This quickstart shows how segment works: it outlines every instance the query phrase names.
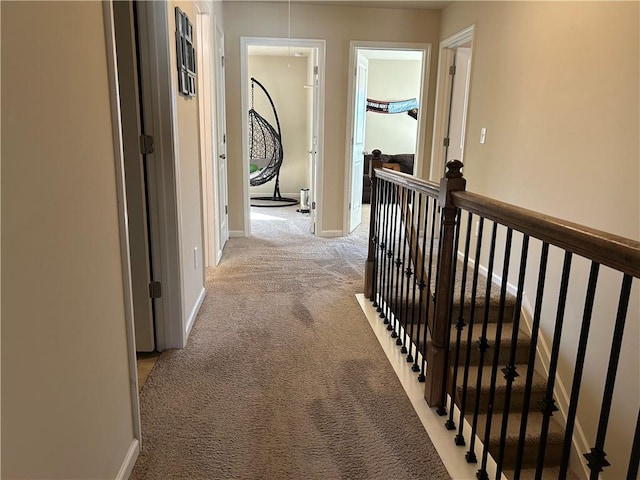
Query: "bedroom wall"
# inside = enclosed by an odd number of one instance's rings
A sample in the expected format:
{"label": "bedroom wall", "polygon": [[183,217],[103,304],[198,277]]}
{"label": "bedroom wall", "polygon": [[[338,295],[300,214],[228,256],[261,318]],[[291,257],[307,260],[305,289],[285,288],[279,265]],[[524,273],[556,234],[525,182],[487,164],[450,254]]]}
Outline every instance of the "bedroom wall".
{"label": "bedroom wall", "polygon": [[[369,59],[367,94],[368,98],[386,101],[395,101],[416,98],[420,107],[421,105],[420,91],[422,71],[422,62],[417,60],[393,60]],[[366,115],[365,142],[365,151],[370,152],[378,147],[383,153],[415,153],[417,137],[417,121],[406,113],[394,114],[381,114],[369,111]]]}
{"label": "bedroom wall", "polygon": [[[640,65],[639,4],[635,2],[453,2],[442,14],[441,40],[472,24],[476,25],[468,116],[464,171],[470,190],[521,206],[640,241]],[[640,402],[640,382],[637,369],[640,359],[640,298],[637,279],[618,371],[618,381],[605,449],[613,466],[605,470],[601,478],[624,478],[629,456],[629,447]],[[611,348],[612,328],[621,280],[605,270],[601,276],[588,350],[590,358],[583,381],[579,420],[589,438],[594,438],[602,395],[602,380]],[[570,278],[584,289],[572,289],[569,296],[560,359],[560,380],[570,388],[588,271],[588,262],[575,261]],[[552,251],[553,266],[549,273],[548,300],[543,317],[542,332],[548,344],[553,333],[553,324],[561,257]],[[535,294],[535,278],[530,278],[524,288],[528,296]],[[478,143],[481,127],[487,127],[486,145]],[[532,249],[529,256],[537,260],[539,250]]]}
{"label": "bedroom wall", "polygon": [[[369,40],[431,43],[433,51],[437,51],[440,11],[406,10],[383,8],[365,8],[310,4],[291,3],[291,36],[295,38],[326,39],[326,100],[324,126],[325,130],[324,149],[322,208],[323,213],[322,226],[326,234],[342,233],[345,174],[347,120],[349,45],[350,40]],[[240,36],[287,37],[287,2],[224,2],[227,64],[226,72],[229,181],[229,218],[231,231],[243,231],[241,104],[240,80]],[[432,119],[437,54],[432,56],[429,90],[428,117]],[[425,145],[431,145],[432,124],[430,120],[427,125]],[[424,172],[429,172],[430,150],[427,146],[423,155],[426,160]]]}
{"label": "bedroom wall", "polygon": [[130,379],[126,332],[126,305],[122,266],[111,105],[102,2],[2,2],[2,338],[2,479],[115,479],[130,453],[135,461],[132,396],[135,392],[135,379]]}
{"label": "bedroom wall", "polygon": [[[280,171],[280,191],[283,196],[298,197],[302,188],[308,188],[307,179],[308,162],[307,147],[307,107],[307,91],[304,87],[307,82],[307,57],[296,57],[265,55],[249,55],[248,60],[248,85],[247,92],[251,93],[250,78],[254,77],[263,84],[273,99],[281,126],[284,156],[282,167]],[[255,86],[255,110],[277,129],[271,106],[260,88]],[[250,195],[272,196],[274,189],[275,179],[262,185],[250,188]],[[247,104],[250,105],[250,98]]]}

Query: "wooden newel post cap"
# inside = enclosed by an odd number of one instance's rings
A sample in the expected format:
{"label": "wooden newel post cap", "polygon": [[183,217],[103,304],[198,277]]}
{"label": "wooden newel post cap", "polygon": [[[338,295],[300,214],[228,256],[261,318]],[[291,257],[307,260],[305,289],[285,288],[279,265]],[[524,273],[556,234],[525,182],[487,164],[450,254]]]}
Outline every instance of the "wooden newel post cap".
{"label": "wooden newel post cap", "polygon": [[374,183],[375,179],[375,168],[382,168],[383,162],[381,156],[382,152],[378,149],[374,149],[372,152],[372,156],[369,167],[369,176]]}
{"label": "wooden newel post cap", "polygon": [[463,176],[461,170],[464,166],[462,162],[458,160],[452,160],[446,163],[446,168],[447,170],[445,175],[447,179],[460,178]]}
{"label": "wooden newel post cap", "polygon": [[449,193],[453,191],[463,191],[466,187],[466,180],[463,176],[461,170],[464,166],[463,163],[458,160],[452,160],[446,163],[446,172],[444,178],[442,178],[440,186],[440,203],[442,207],[449,207],[451,200]]}

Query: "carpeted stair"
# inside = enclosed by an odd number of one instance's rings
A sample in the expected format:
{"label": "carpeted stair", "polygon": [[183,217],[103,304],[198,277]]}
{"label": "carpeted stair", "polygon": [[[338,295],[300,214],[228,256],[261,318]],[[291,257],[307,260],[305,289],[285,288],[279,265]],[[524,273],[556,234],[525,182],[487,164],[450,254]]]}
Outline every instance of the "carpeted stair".
{"label": "carpeted stair", "polygon": [[[476,397],[480,395],[477,436],[484,441],[489,400],[496,335],[500,313],[500,285],[491,285],[488,307],[486,298],[487,278],[479,272],[477,282],[477,290],[472,326],[465,418],[472,424]],[[457,384],[455,402],[460,408],[463,394],[462,383],[469,339],[469,326],[472,307],[471,296],[474,271],[470,267],[467,274],[464,303],[460,300],[462,264],[458,262],[452,312],[450,363],[450,383],[453,377],[453,370],[457,369]],[[512,384],[506,442],[503,465],[507,478],[513,477],[522,410],[525,398],[525,383],[529,366],[530,336],[522,327],[522,322],[517,338],[515,364],[518,375]],[[505,402],[506,381],[501,370],[508,362],[512,343],[513,323],[516,299],[507,293],[505,297],[502,330],[499,345],[499,358],[494,397],[489,450],[494,459],[499,455],[499,439],[502,423],[502,414]],[[529,414],[521,478],[534,478],[542,420],[542,415],[537,402],[544,396],[547,380],[546,376],[534,370],[531,397],[529,401]],[[559,415],[551,416],[545,456],[545,466],[543,478],[557,478],[557,470],[561,459],[564,428],[558,421]],[[456,340],[458,332],[455,325],[459,318],[461,305],[465,324],[461,336],[458,365],[453,365],[455,358]],[[489,346],[484,357],[484,365],[480,367],[480,351],[477,343],[481,336],[485,317],[487,317],[486,336]],[[409,331],[412,311],[415,319],[424,318],[425,305],[420,316],[419,305],[405,307],[401,308],[408,312]],[[479,369],[482,369],[481,388],[477,390],[477,378]],[[431,286],[433,292],[435,280],[435,268],[434,264]],[[422,339],[416,339],[415,343],[421,349]],[[433,315],[433,302],[429,313]],[[571,473],[568,478],[577,478]]]}

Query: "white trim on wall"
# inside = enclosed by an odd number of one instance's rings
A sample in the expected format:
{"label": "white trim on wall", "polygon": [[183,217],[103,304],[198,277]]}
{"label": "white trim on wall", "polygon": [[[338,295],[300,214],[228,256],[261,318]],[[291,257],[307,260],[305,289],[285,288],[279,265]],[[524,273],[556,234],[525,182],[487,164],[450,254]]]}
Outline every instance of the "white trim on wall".
{"label": "white trim on wall", "polygon": [[206,289],[203,287],[199,293],[195,303],[189,315],[185,328],[185,333],[187,340],[189,336],[194,324],[201,306],[206,296]]}
{"label": "white trim on wall", "polygon": [[[475,40],[475,25],[472,25],[441,41],[439,48],[439,61],[437,78],[432,148],[429,179],[433,181],[439,181],[444,174],[444,168],[445,148],[442,141],[447,136],[450,107],[450,101],[452,86],[449,77],[449,70],[455,61],[453,49],[471,41],[470,68],[468,75],[468,85],[471,86],[471,72],[473,68],[473,47]],[[469,97],[467,92],[463,122],[463,129],[465,128],[468,115],[466,107]]]}
{"label": "white trim on wall", "polygon": [[135,452],[131,447],[124,463],[130,462],[132,467],[138,454],[141,435],[140,410],[138,392],[137,363],[135,341],[134,316],[128,229],[126,194],[124,171],[124,160],[119,92],[116,53],[115,31],[113,5],[112,1],[103,2],[103,13],[107,52],[107,62],[110,96],[116,177],[117,202],[120,237],[120,243],[124,302],[127,351],[129,371],[129,384],[133,423],[132,427],[134,439],[132,446],[136,446]]}
{"label": "white trim on wall", "polygon": [[417,130],[416,147],[414,166],[414,175],[421,178],[423,171],[423,153],[425,149],[425,132],[428,119],[429,84],[431,57],[431,43],[393,42],[363,41],[351,41],[349,53],[349,72],[347,111],[347,127],[345,151],[345,179],[344,190],[343,235],[347,235],[349,231],[349,221],[350,217],[349,206],[351,195],[352,160],[351,155],[351,142],[354,126],[354,105],[355,75],[350,74],[355,71],[357,56],[357,51],[361,49],[372,50],[408,50],[421,51],[423,55],[423,66],[421,78],[420,101]]}
{"label": "white trim on wall", "polygon": [[134,439],[131,444],[128,450],[120,469],[117,474],[115,478],[117,480],[127,480],[130,476],[140,452],[141,443],[138,439]]}

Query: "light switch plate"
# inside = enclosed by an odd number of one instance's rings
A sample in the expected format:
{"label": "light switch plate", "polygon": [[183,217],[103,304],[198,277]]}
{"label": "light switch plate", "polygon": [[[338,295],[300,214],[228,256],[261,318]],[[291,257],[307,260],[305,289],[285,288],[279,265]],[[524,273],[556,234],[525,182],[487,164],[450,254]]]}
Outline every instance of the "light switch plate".
{"label": "light switch plate", "polygon": [[484,126],[482,129],[481,127],[480,144],[485,144],[486,136],[486,129]]}

